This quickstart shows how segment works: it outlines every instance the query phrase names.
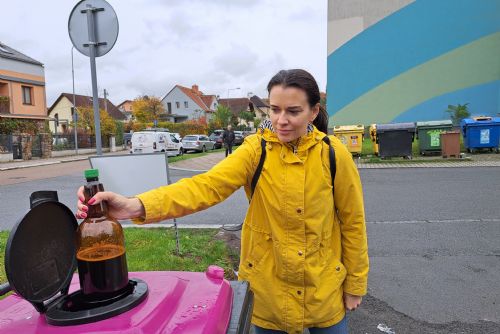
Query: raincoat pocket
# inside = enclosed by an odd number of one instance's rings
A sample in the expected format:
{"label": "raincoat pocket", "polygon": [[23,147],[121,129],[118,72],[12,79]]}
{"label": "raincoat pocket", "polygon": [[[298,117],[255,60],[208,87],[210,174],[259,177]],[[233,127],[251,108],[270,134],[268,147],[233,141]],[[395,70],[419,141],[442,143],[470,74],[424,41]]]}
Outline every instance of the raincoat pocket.
{"label": "raincoat pocket", "polygon": [[251,243],[249,244],[250,248],[243,254],[240,262],[240,266],[239,270],[243,278],[248,279],[253,275],[260,270],[260,265],[263,261],[269,254],[272,248],[272,239],[270,235],[271,234],[260,232],[250,230],[249,233],[251,233]]}

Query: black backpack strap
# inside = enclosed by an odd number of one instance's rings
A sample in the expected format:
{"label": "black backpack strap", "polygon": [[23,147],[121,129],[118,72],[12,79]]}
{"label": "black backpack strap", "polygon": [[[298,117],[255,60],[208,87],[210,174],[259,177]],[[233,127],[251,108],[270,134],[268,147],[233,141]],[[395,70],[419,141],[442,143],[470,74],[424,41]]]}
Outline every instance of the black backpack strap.
{"label": "black backpack strap", "polygon": [[[261,174],[266,157],[266,142],[264,138],[261,138],[261,148],[262,150],[259,162],[251,183],[251,188],[250,201],[253,196],[256,186]],[[229,226],[223,225],[222,228],[223,229],[227,231],[231,231],[232,232],[241,230],[243,226],[243,223],[242,223],[235,226]]]}
{"label": "black backpack strap", "polygon": [[334,196],[334,183],[336,172],[336,166],[335,151],[331,145],[330,140],[328,136],[324,136],[326,137],[323,137],[323,141],[328,145],[329,149],[329,155],[330,169],[332,184],[332,193]]}
{"label": "black backpack strap", "polygon": [[255,190],[258,180],[259,180],[266,157],[266,142],[264,138],[261,138],[261,154],[259,162],[251,183],[251,190],[250,199],[251,199]]}

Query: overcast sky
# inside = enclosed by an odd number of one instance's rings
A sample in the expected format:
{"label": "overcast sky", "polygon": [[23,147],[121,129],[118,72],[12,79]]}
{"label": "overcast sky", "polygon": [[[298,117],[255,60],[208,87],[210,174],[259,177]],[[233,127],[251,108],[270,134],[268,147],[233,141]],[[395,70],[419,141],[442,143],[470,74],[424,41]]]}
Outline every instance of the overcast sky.
{"label": "overcast sky", "polygon": [[[240,90],[229,90],[229,97],[242,97],[252,92],[262,97],[267,95],[265,88],[271,76],[281,69],[294,68],[304,68],[315,76],[322,91],[326,88],[327,24],[327,0],[108,0],[118,15],[120,29],[118,39],[113,49],[107,54],[97,59],[97,77],[101,98],[103,88],[108,89],[110,101],[117,104],[144,94],[162,97],[177,83],[188,87],[196,83],[204,93],[219,95],[225,99],[228,95],[228,89],[240,87]],[[48,108],[61,92],[72,92],[71,63],[71,43],[67,29],[69,15],[73,6],[79,1],[61,0],[40,1],[36,0],[21,1],[3,0],[1,5],[0,36],[1,42],[39,61],[44,63]],[[89,59],[75,50],[74,57],[76,94],[92,95]]]}

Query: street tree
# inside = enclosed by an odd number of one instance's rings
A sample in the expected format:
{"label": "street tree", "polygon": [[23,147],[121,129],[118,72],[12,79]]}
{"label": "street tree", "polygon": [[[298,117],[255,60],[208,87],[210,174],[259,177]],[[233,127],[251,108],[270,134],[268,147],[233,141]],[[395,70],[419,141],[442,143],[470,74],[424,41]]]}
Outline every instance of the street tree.
{"label": "street tree", "polygon": [[165,114],[165,109],[159,98],[154,96],[149,96],[145,95],[137,98],[132,102],[132,108],[134,117],[140,122],[144,123],[156,121],[160,120],[160,116]]}
{"label": "street tree", "polygon": [[448,110],[447,108],[446,112],[449,113],[451,119],[454,125],[459,125],[462,119],[470,117],[470,112],[468,111],[468,107],[469,103],[466,103],[462,105],[461,104],[453,105],[448,105]]}
{"label": "street tree", "polygon": [[[92,106],[86,106],[78,108],[78,122],[77,124],[78,128],[83,130],[82,132],[92,135],[95,135],[95,131],[94,112]],[[105,110],[101,109],[100,112],[100,119],[101,135],[109,137],[116,133],[116,125],[115,121]]]}
{"label": "street tree", "polygon": [[213,114],[212,120],[221,127],[226,128],[229,123],[230,122],[233,115],[231,111],[227,106],[222,105],[218,104],[216,111]]}

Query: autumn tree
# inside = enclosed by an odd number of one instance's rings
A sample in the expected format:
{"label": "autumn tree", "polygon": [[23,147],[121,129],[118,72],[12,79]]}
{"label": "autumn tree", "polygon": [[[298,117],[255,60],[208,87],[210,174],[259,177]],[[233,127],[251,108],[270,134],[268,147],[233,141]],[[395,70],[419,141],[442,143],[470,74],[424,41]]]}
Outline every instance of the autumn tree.
{"label": "autumn tree", "polygon": [[213,117],[212,119],[219,124],[224,128],[228,125],[233,115],[231,111],[227,106],[222,105],[218,104],[216,111],[213,113]]}
{"label": "autumn tree", "polygon": [[132,102],[132,106],[133,114],[136,120],[143,123],[158,121],[160,118],[160,116],[165,114],[165,109],[159,98],[154,96],[150,96],[144,95],[144,96],[137,98]]}
{"label": "autumn tree", "polygon": [[[88,134],[95,135],[95,131],[94,112],[92,106],[87,106],[78,108],[78,121],[77,126],[84,132]],[[115,121],[106,111],[101,109],[100,112],[100,120],[101,136],[111,136],[115,134],[116,130],[116,126]]]}

